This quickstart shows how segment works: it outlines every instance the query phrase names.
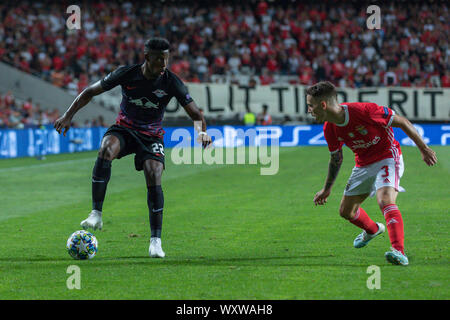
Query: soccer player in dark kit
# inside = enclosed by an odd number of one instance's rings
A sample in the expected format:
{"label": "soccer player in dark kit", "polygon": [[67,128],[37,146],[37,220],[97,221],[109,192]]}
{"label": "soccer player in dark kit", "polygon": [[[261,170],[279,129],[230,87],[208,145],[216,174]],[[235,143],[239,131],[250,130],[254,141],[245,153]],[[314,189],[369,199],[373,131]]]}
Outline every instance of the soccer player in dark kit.
{"label": "soccer player in dark kit", "polygon": [[135,154],[135,168],[139,171],[143,170],[148,191],[147,196],[151,234],[149,252],[149,256],[163,258],[165,254],[161,246],[161,234],[163,217],[164,197],[161,185],[161,179],[164,168],[164,149],[162,121],[165,109],[171,98],[175,97],[193,121],[199,136],[199,141],[205,149],[211,142],[211,138],[206,134],[206,122],[182,81],[173,73],[167,69],[169,57],[170,43],[164,38],[151,38],[145,44],[145,62],[140,64],[121,66],[97,82],[89,86],[77,96],[64,115],[55,121],[54,127],[58,133],[63,132],[64,136],[69,129],[74,115],[94,97],[119,85],[122,87],[122,99],[116,123],[109,128],[104,135],[92,173],[92,210],[88,218],[80,222],[83,228],[101,229],[103,225],[102,220],[102,207],[111,173],[111,164],[114,159],[119,159],[130,154]]}

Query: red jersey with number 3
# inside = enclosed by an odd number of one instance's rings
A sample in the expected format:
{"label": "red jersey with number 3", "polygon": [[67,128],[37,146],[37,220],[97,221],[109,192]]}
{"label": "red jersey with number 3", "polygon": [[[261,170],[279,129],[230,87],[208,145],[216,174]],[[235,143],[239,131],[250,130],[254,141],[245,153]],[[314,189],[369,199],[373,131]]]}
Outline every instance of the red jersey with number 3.
{"label": "red jersey with number 3", "polygon": [[374,103],[356,103],[342,103],[345,113],[345,119],[344,123],[339,125],[329,122],[325,122],[324,127],[324,135],[331,153],[336,152],[342,148],[343,144],[347,145],[355,154],[355,162],[357,167],[362,167],[387,158],[391,158],[398,159],[401,154],[400,144],[394,138],[394,134],[391,125],[395,113],[392,109],[378,105]]}

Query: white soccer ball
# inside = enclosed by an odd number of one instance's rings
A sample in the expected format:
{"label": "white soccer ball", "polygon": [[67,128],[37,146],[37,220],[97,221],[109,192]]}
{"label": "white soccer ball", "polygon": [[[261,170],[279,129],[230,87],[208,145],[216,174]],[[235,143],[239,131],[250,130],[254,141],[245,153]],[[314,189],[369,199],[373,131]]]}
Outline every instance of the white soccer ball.
{"label": "white soccer ball", "polygon": [[67,245],[66,245],[69,255],[76,259],[80,260],[91,259],[95,256],[98,250],[98,242],[95,236],[91,233],[84,230],[80,230],[75,232],[71,235],[67,241]]}

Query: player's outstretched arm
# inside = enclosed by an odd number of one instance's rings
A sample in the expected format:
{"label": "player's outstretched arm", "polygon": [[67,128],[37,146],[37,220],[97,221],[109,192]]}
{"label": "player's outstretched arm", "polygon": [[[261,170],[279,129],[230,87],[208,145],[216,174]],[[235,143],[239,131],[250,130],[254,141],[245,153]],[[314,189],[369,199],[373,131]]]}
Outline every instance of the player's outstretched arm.
{"label": "player's outstretched arm", "polygon": [[324,188],[317,192],[314,198],[315,205],[322,205],[326,203],[327,199],[331,192],[332,187],[336,179],[343,161],[343,153],[341,148],[339,150],[331,154],[329,165],[328,173]]}
{"label": "player's outstretched arm", "polygon": [[423,160],[428,166],[432,166],[437,163],[437,158],[435,152],[427,145],[414,127],[408,119],[402,116],[395,114],[391,126],[393,127],[397,127],[401,128],[416,145],[419,149],[422,155]]}
{"label": "player's outstretched arm", "polygon": [[183,107],[189,116],[194,122],[194,126],[199,135],[199,143],[201,143],[203,147],[204,148],[205,148],[212,143],[212,138],[207,135],[206,130],[206,122],[203,115],[200,111],[196,105],[197,104],[193,101]]}
{"label": "player's outstretched arm", "polygon": [[63,135],[65,136],[71,125],[72,119],[75,114],[82,108],[90,102],[93,97],[102,93],[105,91],[101,85],[101,81],[97,81],[97,82],[89,86],[85,89],[77,96],[68,109],[62,116],[55,121],[54,127],[59,134],[63,129]]}

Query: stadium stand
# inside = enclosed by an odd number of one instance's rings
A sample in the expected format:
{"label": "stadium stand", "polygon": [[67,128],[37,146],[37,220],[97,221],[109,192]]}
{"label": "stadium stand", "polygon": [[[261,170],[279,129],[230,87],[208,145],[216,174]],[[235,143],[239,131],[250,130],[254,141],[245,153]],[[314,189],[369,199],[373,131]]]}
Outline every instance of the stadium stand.
{"label": "stadium stand", "polygon": [[[42,108],[40,103],[33,101],[31,97],[25,100],[15,97],[11,90],[4,93],[0,92],[0,129],[5,128],[14,129],[35,128],[52,124],[57,119],[60,117],[60,112],[58,108]],[[99,115],[98,117],[91,119],[86,117],[82,123],[76,122],[72,123],[74,127],[95,127],[100,126],[107,127],[103,116]]]}
{"label": "stadium stand", "polygon": [[406,7],[402,1],[392,2],[387,12],[383,12],[383,28],[374,32],[366,28],[366,3],[362,1],[327,1],[300,3],[291,2],[247,1],[238,6],[219,2],[141,2],[103,1],[82,5],[82,30],[68,30],[65,23],[67,2],[31,1],[7,1],[0,4],[0,54],[1,60],[74,92],[79,92],[89,83],[121,64],[137,63],[143,60],[142,45],[148,37],[157,35],[167,37],[173,46],[171,69],[186,81],[201,82],[223,79],[233,80],[236,75],[253,76],[259,84],[267,84],[288,79],[292,83],[308,84],[328,78],[343,87],[378,86],[388,85],[434,87],[449,87],[449,23],[448,2],[409,1]]}
{"label": "stadium stand", "polygon": [[21,129],[31,127],[38,127],[42,125],[46,125],[51,123],[59,117],[59,113],[58,109],[51,110],[41,109],[40,103],[34,103],[31,98],[25,101],[16,98],[11,91],[4,93],[0,93],[0,128]]}
{"label": "stadium stand", "polygon": [[[449,21],[448,3],[436,1],[409,1],[406,7],[403,1],[392,2],[384,13],[382,29],[373,31],[366,28],[367,1],[318,1],[299,2],[285,1],[207,2],[167,2],[118,1],[82,2],[81,7],[81,30],[71,30],[66,27],[68,2],[36,1],[3,1],[0,5],[0,61],[37,76],[75,95],[86,87],[120,65],[143,62],[142,46],[145,40],[152,36],[167,37],[172,46],[171,69],[187,82],[217,82],[267,85],[275,83],[285,83],[309,85],[320,80],[332,80],[337,86],[355,88],[376,86],[431,87],[450,87]],[[103,98],[109,106],[117,98],[117,94]],[[7,122],[3,114],[3,125]]]}

